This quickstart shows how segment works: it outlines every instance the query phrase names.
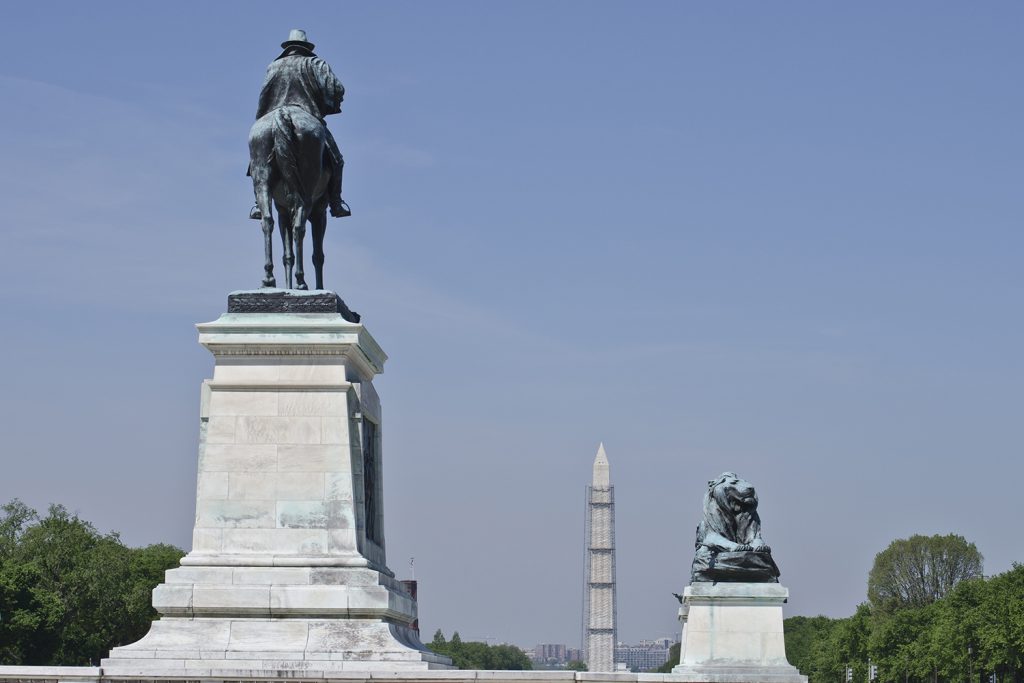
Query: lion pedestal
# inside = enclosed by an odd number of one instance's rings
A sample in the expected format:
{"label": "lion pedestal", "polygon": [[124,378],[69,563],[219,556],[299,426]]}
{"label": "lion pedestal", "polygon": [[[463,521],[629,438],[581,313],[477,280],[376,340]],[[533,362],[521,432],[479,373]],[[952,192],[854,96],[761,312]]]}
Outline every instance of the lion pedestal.
{"label": "lion pedestal", "polygon": [[703,500],[703,518],[697,528],[695,554],[691,569],[691,582],[681,597],[680,620],[683,624],[679,664],[673,668],[673,680],[697,683],[806,683],[808,679],[787,661],[783,627],[783,605],[788,601],[788,589],[778,584],[779,571],[762,536],[757,494],[752,484],[732,472],[725,472],[708,483]]}
{"label": "lion pedestal", "polygon": [[806,683],[808,679],[787,661],[783,629],[783,604],[788,600],[788,589],[776,583],[720,583],[700,582],[691,584],[684,591],[680,616],[683,626],[681,642],[680,663],[672,670],[673,680],[713,683]]}

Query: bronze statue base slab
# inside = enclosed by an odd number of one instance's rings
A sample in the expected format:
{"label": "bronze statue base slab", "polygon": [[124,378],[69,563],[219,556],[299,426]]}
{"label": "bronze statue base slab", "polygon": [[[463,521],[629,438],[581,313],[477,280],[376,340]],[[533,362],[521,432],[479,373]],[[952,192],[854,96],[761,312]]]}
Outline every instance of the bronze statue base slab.
{"label": "bronze statue base slab", "polygon": [[268,288],[253,290],[236,291],[228,294],[228,313],[338,313],[348,322],[359,323],[362,318],[359,314],[350,310],[338,294],[328,290],[317,290],[311,291]]}
{"label": "bronze statue base slab", "polygon": [[780,573],[770,553],[753,551],[723,551],[713,555],[707,568],[694,571],[692,579],[695,582],[726,582],[777,583]]}

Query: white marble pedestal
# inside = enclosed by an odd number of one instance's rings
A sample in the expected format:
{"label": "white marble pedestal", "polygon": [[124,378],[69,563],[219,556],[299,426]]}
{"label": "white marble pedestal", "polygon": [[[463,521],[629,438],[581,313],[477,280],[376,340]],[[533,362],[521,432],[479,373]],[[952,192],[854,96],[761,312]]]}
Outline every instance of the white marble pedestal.
{"label": "white marble pedestal", "polygon": [[710,583],[696,582],[685,588],[679,617],[683,623],[680,663],[672,669],[672,681],[699,683],[806,683],[807,679],[786,658],[783,628],[783,604],[788,600],[788,589],[776,583]]}
{"label": "white marble pedestal", "polygon": [[381,413],[372,378],[382,371],[386,356],[362,324],[345,321],[338,313],[227,313],[214,322],[198,325],[200,343],[215,355],[214,378],[203,383],[196,513],[192,550],[153,592],[153,604],[162,616],[141,641],[112,650],[101,666],[108,675],[232,675],[277,673],[321,677],[346,671],[447,669],[451,661],[427,651],[412,627],[417,617],[416,602],[386,566],[381,469]]}

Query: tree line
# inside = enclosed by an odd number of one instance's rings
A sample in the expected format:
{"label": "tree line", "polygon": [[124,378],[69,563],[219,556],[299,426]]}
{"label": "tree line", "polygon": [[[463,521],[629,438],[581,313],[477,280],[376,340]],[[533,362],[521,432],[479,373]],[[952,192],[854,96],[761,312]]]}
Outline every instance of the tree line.
{"label": "tree line", "polygon": [[450,640],[446,639],[442,631],[438,628],[428,646],[433,652],[451,657],[454,665],[459,669],[482,670],[532,670],[532,662],[520,648],[512,645],[490,645],[483,642],[469,641],[463,642],[458,632],[454,632]]}
{"label": "tree line", "polygon": [[170,545],[158,544],[140,548],[125,547],[116,533],[100,534],[92,525],[58,505],[51,506],[44,517],[16,499],[0,508],[0,663],[6,665],[94,665],[115,646],[131,643],[144,636],[157,613],[151,606],[151,590],[162,581],[165,570],[177,566],[184,551]]}
{"label": "tree line", "polygon": [[[868,598],[849,618],[793,617],[785,620],[787,657],[814,683],[846,683],[848,666],[854,683],[869,683],[869,660],[877,669],[876,683],[993,683],[1024,683],[1024,565],[1016,563],[1010,571],[987,579],[982,576],[982,558],[976,547],[957,535],[900,539],[876,556],[868,581]],[[44,517],[16,499],[0,508],[0,665],[96,665],[112,648],[139,640],[157,615],[151,606],[151,593],[169,568],[177,567],[184,551],[163,543],[135,549],[125,546],[116,533],[101,534],[91,524],[59,505],[51,506]],[[439,629],[428,647],[435,652],[451,657],[458,669],[531,670],[531,660],[516,646],[463,641],[456,631],[448,641]],[[662,671],[679,663],[677,645]]]}
{"label": "tree line", "polygon": [[852,683],[869,683],[869,664],[876,666],[876,683],[944,683],[963,680],[975,683],[999,683],[1024,683],[1024,565],[1014,564],[1010,571],[986,579],[982,575],[982,558],[976,547],[958,535],[917,537],[895,541],[877,556],[868,579],[868,598],[850,617],[835,619],[824,617],[792,617],[785,620],[786,648],[789,661],[809,677],[811,683],[846,683],[849,674]]}
{"label": "tree line", "polygon": [[[45,517],[16,499],[0,507],[0,665],[95,665],[115,647],[142,639],[158,614],[151,606],[152,589],[163,581],[166,570],[177,567],[184,551],[171,545],[157,544],[139,548],[126,547],[116,532],[101,534],[93,525],[59,505],[50,506]],[[462,641],[457,631],[448,642],[439,629],[430,648],[453,659],[455,665],[462,669],[521,670],[533,668],[530,660],[518,647]]]}

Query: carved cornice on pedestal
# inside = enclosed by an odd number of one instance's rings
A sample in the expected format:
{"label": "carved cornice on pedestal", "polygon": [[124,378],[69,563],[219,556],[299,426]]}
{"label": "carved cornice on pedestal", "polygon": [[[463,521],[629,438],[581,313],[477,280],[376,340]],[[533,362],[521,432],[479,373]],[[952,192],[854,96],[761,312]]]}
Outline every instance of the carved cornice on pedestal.
{"label": "carved cornice on pedestal", "polygon": [[198,324],[199,342],[217,358],[232,357],[341,357],[347,365],[351,365],[360,379],[371,379],[374,375],[382,373],[387,356],[363,324],[348,322],[338,313],[226,313],[215,321]]}

